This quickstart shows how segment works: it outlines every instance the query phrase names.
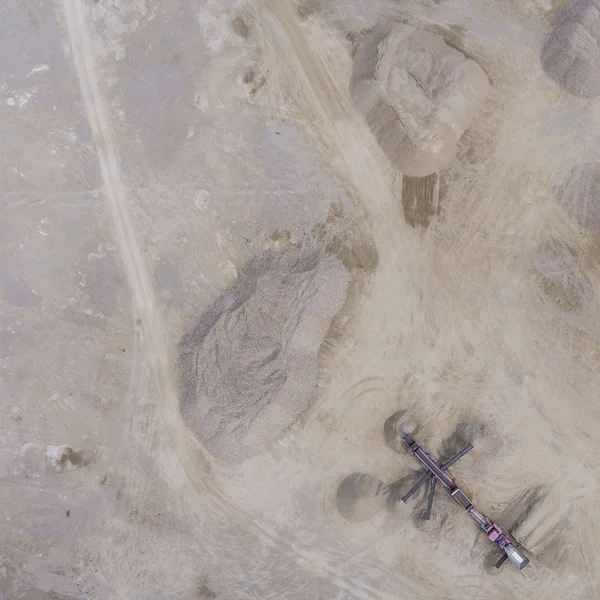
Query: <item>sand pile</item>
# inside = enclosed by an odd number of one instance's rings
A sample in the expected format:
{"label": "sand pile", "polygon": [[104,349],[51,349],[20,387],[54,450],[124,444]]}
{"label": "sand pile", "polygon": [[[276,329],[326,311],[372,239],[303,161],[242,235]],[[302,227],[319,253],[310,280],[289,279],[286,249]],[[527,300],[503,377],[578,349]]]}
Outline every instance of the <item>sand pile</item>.
{"label": "sand pile", "polygon": [[336,506],[340,514],[346,519],[352,522],[363,522],[375,516],[388,502],[390,490],[386,484],[368,474],[360,473],[354,473],[343,480],[339,485],[336,496]]}
{"label": "sand pile", "polygon": [[587,97],[600,95],[600,0],[574,0],[569,7],[558,14],[551,32],[543,46],[541,57],[543,68],[548,76],[567,91],[575,95]]}
{"label": "sand pile", "polygon": [[224,293],[202,317],[193,332],[183,339],[180,348],[182,393],[180,407],[185,422],[216,457],[225,461],[239,460],[262,451],[296,420],[315,392],[318,372],[318,352],[333,318],[345,301],[348,279],[347,271],[338,259],[311,251],[294,250],[286,253],[266,253],[253,260],[243,271],[235,288]]}
{"label": "sand pile", "polygon": [[357,51],[351,85],[353,99],[391,162],[407,175],[422,177],[448,166],[457,151],[457,143],[482,105],[489,88],[488,78],[479,65],[445,43],[439,35],[402,24],[395,24],[366,36]]}
{"label": "sand pile", "polygon": [[539,283],[551,299],[555,301],[562,307],[568,309],[578,308],[583,304],[589,304],[593,299],[593,287],[583,273],[575,256],[564,246],[557,244],[537,253],[533,258],[533,265],[543,278]]}
{"label": "sand pile", "polygon": [[582,226],[596,233],[600,233],[600,163],[596,162],[579,164],[573,168],[569,176],[559,190],[559,199],[573,217],[575,217]]}

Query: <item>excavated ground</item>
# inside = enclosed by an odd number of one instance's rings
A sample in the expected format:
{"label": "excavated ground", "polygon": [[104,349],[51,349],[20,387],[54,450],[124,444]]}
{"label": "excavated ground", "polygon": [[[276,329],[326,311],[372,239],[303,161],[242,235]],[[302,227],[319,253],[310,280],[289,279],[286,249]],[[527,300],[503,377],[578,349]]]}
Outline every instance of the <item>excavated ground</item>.
{"label": "excavated ground", "polygon": [[[52,4],[26,0],[5,5],[2,41],[0,280],[0,600],[224,599],[331,600],[597,599],[600,595],[600,336],[599,138],[597,2],[577,0],[560,16],[565,0],[370,0],[218,0],[58,0]],[[452,469],[457,481],[480,509],[514,534],[532,560],[522,573],[508,565],[496,573],[494,548],[441,489],[429,522],[423,521],[424,491],[405,506],[398,497],[415,482],[417,464],[399,445],[392,426],[398,418],[413,420],[417,439],[444,459],[469,441],[476,447]],[[371,70],[366,101],[351,83],[360,51],[377,30],[401,22],[418,31],[416,46],[378,44],[395,50]],[[422,157],[430,162],[403,176],[395,145],[382,142],[380,123],[402,127],[420,149],[408,148],[412,167]],[[435,132],[453,131],[437,165]],[[385,99],[384,122],[364,114]],[[436,60],[432,48],[453,63]]]}

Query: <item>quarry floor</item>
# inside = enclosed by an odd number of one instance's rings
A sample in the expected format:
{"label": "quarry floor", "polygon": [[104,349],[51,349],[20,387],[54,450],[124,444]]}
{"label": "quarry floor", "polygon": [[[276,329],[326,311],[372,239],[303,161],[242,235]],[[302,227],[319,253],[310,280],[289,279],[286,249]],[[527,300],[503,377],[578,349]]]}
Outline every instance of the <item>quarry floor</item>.
{"label": "quarry floor", "polygon": [[[575,164],[600,159],[600,103],[567,95],[545,76],[538,56],[561,2],[552,0],[292,1],[22,0],[2,6],[7,35],[2,36],[0,223],[0,596],[1,600],[218,599],[335,600],[594,599],[600,596],[600,401],[600,353],[597,302],[584,302],[534,269],[536,255],[557,243],[573,252],[595,298],[600,291],[600,237],[579,228],[558,203],[556,190]],[[338,254],[351,273],[348,297],[320,351],[319,387],[310,406],[268,451],[236,464],[216,462],[179,417],[177,344],[196,317],[236,281],[237,273],[258,253],[329,236],[329,250]],[[457,159],[439,175],[433,203],[419,198],[431,188],[409,184],[391,167],[353,105],[348,91],[354,43],[379,21],[399,20],[435,31],[485,69],[492,87],[484,109],[461,140]],[[367,473],[386,483],[413,481],[417,464],[385,437],[384,423],[399,410],[416,422],[418,439],[437,455],[446,452],[460,431],[468,431],[476,448],[452,470],[459,483],[482,511],[513,532],[532,560],[522,573],[508,565],[497,573],[493,548],[463,513],[439,492],[431,522],[422,521],[423,494],[409,504],[392,503],[368,521],[352,522],[340,515],[335,499],[340,482],[351,473]]]}

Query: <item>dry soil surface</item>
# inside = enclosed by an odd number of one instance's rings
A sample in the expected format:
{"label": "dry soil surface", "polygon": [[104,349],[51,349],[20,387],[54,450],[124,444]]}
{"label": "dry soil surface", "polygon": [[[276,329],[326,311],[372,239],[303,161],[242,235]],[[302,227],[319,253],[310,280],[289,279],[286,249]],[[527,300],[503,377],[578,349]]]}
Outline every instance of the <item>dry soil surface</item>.
{"label": "dry soil surface", "polygon": [[[5,600],[219,599],[334,600],[596,599],[600,597],[600,329],[596,294],[600,294],[600,124],[597,2],[554,0],[329,0],[56,0],[3,2],[0,53],[1,198],[0,241],[0,599]],[[399,23],[418,33],[418,60],[399,43],[394,59],[377,53],[385,97],[409,138],[454,124],[451,156],[444,151],[443,170],[406,173],[380,141],[351,85],[357,53],[373,31]],[[415,482],[417,466],[394,434],[397,419],[414,421],[416,438],[443,458],[470,441],[476,446],[452,471],[478,508],[514,534],[532,561],[525,570],[492,568],[498,554],[455,503],[439,489],[430,522],[423,521],[424,492],[405,505],[398,498]],[[479,68],[490,82],[485,95],[432,57],[440,42],[452,60]],[[470,92],[478,111],[461,102]]]}

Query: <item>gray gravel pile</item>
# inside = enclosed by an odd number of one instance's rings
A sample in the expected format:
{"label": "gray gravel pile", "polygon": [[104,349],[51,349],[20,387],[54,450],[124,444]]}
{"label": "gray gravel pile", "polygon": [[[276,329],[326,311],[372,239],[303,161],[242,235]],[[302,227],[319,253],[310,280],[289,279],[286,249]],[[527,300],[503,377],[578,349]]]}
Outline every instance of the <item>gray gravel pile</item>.
{"label": "gray gravel pile", "polygon": [[600,95],[600,0],[574,0],[569,7],[558,14],[552,30],[543,46],[541,57],[543,67],[547,75],[564,89],[577,96],[590,97]]}
{"label": "gray gravel pile", "polygon": [[240,276],[237,286],[221,295],[214,304],[201,318],[194,330],[182,340],[180,348],[181,380],[181,413],[184,420],[213,455],[224,461],[237,461],[263,451],[289,427],[307,406],[315,392],[318,372],[318,352],[333,318],[345,302],[349,274],[337,258],[312,251],[294,250],[286,253],[266,253],[251,261]]}

